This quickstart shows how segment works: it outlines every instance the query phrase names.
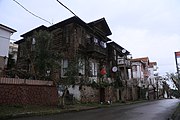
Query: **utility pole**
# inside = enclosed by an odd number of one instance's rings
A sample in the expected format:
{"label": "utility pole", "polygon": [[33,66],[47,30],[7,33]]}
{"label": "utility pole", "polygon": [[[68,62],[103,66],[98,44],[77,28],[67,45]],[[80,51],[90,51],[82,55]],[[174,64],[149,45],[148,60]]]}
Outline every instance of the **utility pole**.
{"label": "utility pole", "polygon": [[180,63],[178,63],[178,59],[180,59],[180,51],[176,52],[175,53],[175,59],[177,71],[178,79],[178,88],[180,94],[180,69],[179,65]]}
{"label": "utility pole", "polygon": [[159,93],[158,92],[159,92],[158,88],[159,90],[158,85],[159,87],[158,81],[159,79],[157,75],[156,80],[157,90],[157,99],[159,99]]}

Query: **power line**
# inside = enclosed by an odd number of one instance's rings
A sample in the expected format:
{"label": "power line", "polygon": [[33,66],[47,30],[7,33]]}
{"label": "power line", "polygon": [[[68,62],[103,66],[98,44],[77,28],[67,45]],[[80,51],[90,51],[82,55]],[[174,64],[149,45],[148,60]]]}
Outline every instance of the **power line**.
{"label": "power line", "polygon": [[12,0],[15,2],[25,10],[29,13],[38,18],[46,22],[47,22],[52,25],[52,23],[47,20],[43,18],[38,16],[27,9],[25,7],[15,0]]}
{"label": "power line", "polygon": [[75,13],[66,6],[61,2],[58,0],[56,1],[58,2],[69,11],[75,16],[77,16]]}
{"label": "power line", "polygon": [[[63,6],[65,8],[75,16],[80,19],[73,11],[66,6],[61,2],[58,0],[56,1],[60,3],[59,4]],[[87,25],[87,27],[93,31],[94,31],[91,27]]]}

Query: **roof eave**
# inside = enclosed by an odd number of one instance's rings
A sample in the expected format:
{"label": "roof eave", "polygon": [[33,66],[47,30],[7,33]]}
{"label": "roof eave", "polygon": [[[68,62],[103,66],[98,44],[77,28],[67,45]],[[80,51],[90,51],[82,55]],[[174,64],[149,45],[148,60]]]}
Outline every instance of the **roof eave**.
{"label": "roof eave", "polygon": [[2,24],[0,24],[0,28],[1,28],[12,33],[17,32],[16,30],[6,26]]}

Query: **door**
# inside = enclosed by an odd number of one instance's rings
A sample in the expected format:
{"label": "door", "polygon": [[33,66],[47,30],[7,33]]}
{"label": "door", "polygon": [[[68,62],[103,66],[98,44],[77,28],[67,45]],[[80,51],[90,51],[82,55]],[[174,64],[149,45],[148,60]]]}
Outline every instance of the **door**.
{"label": "door", "polygon": [[103,102],[104,104],[105,100],[105,88],[100,88],[100,102]]}

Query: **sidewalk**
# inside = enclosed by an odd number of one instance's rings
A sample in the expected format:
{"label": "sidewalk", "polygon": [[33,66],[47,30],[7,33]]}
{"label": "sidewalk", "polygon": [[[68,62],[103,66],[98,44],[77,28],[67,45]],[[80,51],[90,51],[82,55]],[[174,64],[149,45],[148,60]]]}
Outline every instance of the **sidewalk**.
{"label": "sidewalk", "polygon": [[177,108],[173,114],[171,118],[173,120],[180,120],[180,102]]}

